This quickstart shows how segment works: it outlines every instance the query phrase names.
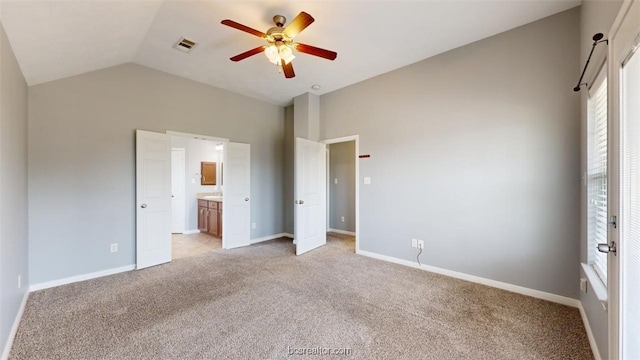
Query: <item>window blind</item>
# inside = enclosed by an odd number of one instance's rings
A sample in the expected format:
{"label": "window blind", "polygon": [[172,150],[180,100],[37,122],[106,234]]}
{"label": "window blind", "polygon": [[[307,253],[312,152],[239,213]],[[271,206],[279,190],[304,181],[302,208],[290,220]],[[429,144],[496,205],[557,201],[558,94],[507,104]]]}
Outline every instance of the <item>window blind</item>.
{"label": "window blind", "polygon": [[598,243],[607,243],[608,222],[607,217],[607,144],[607,81],[604,77],[602,82],[590,92],[589,107],[588,142],[588,159],[587,182],[588,204],[588,259],[606,286],[607,280],[607,254],[598,252],[596,248]]}
{"label": "window blind", "polygon": [[620,156],[621,189],[620,194],[621,210],[619,247],[621,288],[622,324],[622,351],[621,358],[628,359],[640,359],[640,343],[637,338],[640,333],[640,282],[640,100],[640,55],[636,52],[624,66],[621,77]]}

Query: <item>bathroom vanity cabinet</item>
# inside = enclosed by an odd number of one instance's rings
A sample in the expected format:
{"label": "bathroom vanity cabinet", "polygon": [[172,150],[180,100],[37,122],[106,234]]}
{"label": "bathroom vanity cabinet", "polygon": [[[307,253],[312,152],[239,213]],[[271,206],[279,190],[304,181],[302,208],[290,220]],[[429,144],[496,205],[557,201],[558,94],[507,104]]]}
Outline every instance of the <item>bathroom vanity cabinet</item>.
{"label": "bathroom vanity cabinet", "polygon": [[218,237],[222,237],[222,202],[217,200],[206,200],[198,199],[198,229],[202,232]]}

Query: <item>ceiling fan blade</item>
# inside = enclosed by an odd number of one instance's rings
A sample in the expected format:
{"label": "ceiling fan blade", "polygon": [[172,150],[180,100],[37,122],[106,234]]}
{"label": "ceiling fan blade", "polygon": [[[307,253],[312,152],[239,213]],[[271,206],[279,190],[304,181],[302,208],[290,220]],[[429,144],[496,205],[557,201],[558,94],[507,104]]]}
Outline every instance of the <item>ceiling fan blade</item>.
{"label": "ceiling fan blade", "polygon": [[336,52],[320,48],[304,44],[299,43],[295,43],[293,46],[297,51],[308,54],[324,58],[330,60],[334,60],[337,56]]}
{"label": "ceiling fan blade", "polygon": [[232,61],[236,62],[244,59],[257,54],[261,52],[263,52],[266,47],[267,46],[262,46],[255,48],[242,53],[230,58]]}
{"label": "ceiling fan blade", "polygon": [[284,30],[284,34],[291,38],[293,38],[296,36],[308,26],[316,20],[312,16],[305,12],[302,12],[292,20],[290,24],[286,26]]}
{"label": "ceiling fan blade", "polygon": [[266,38],[267,34],[236,22],[232,20],[227,19],[221,21],[221,24],[227,25],[228,26],[248,33],[262,38]]}
{"label": "ceiling fan blade", "polygon": [[287,65],[284,60],[281,60],[281,63],[284,74],[286,78],[291,78],[295,77],[295,73],[293,67],[292,62],[289,62]]}

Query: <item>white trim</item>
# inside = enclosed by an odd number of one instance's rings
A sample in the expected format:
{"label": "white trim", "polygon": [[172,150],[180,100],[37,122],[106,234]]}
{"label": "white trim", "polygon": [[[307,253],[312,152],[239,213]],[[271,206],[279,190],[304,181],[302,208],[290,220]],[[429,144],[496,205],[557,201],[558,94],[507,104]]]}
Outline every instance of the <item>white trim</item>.
{"label": "white trim", "polygon": [[1,358],[3,360],[7,360],[9,356],[13,343],[16,334],[24,312],[30,291],[26,291],[23,296],[22,301],[15,318],[4,347]]}
{"label": "white trim", "polygon": [[92,279],[102,277],[133,270],[137,267],[134,264],[105,270],[81,275],[74,276],[42,283],[32,285],[29,287],[29,291],[32,292],[40,290],[73,283]]}
{"label": "white trim", "polygon": [[250,243],[253,244],[254,244],[266,241],[277,239],[284,237],[289,237],[290,234],[284,233],[281,233],[277,234],[264,237],[253,239],[251,239]]}
{"label": "white trim", "polygon": [[167,130],[166,134],[171,136],[186,137],[195,139],[212,141],[217,142],[229,142],[229,139],[204,135],[195,134],[178,132],[171,131]]}
{"label": "white trim", "polygon": [[356,233],[354,232],[342,230],[329,228],[328,230],[327,228],[327,232],[332,232],[340,234],[348,235],[352,236],[356,236]]}
{"label": "white trim", "polygon": [[578,308],[580,312],[582,320],[583,321],[588,338],[590,346],[592,350],[595,360],[602,360],[591,328],[585,311],[581,302],[580,301]]}
{"label": "white trim", "polygon": [[293,239],[296,237],[293,234],[289,233],[284,233],[280,234],[284,237],[287,237],[291,239]]}
{"label": "white trim", "polygon": [[598,300],[602,302],[606,309],[606,304],[608,300],[608,292],[606,287],[602,280],[598,275],[596,271],[592,265],[581,263],[581,266],[586,275],[589,282]]}
{"label": "white trim", "polygon": [[516,293],[565,305],[577,308],[581,305],[579,300],[541,291],[511,284],[484,278],[450,270],[427,265],[419,266],[417,263],[371,252],[359,250],[357,254],[377,259],[411,267],[439,274],[472,282]]}
{"label": "white trim", "polygon": [[197,230],[185,230],[185,231],[181,233],[185,235],[191,234],[200,233],[200,230],[196,229]]}
{"label": "white trim", "polygon": [[325,144],[332,144],[345,142],[354,141],[354,140],[357,141],[359,137],[359,135],[349,135],[351,136],[346,136],[338,138],[334,138],[321,141]]}

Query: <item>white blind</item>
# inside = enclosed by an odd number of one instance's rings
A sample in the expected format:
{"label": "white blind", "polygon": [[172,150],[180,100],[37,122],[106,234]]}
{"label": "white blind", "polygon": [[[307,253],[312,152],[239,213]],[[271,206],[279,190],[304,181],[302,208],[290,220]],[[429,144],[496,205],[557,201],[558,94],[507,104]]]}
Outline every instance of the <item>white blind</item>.
{"label": "white blind", "polygon": [[620,249],[620,265],[622,312],[622,359],[640,359],[640,342],[638,338],[640,331],[640,270],[640,56],[636,52],[623,67],[621,93],[622,108],[620,120],[621,132],[620,164],[621,186],[621,220],[619,245]]}
{"label": "white blind", "polygon": [[590,92],[589,107],[588,141],[587,145],[588,153],[587,189],[588,197],[588,260],[593,266],[605,285],[607,281],[607,254],[598,252],[596,248],[598,243],[607,243],[607,125],[607,82],[605,77],[598,86]]}

